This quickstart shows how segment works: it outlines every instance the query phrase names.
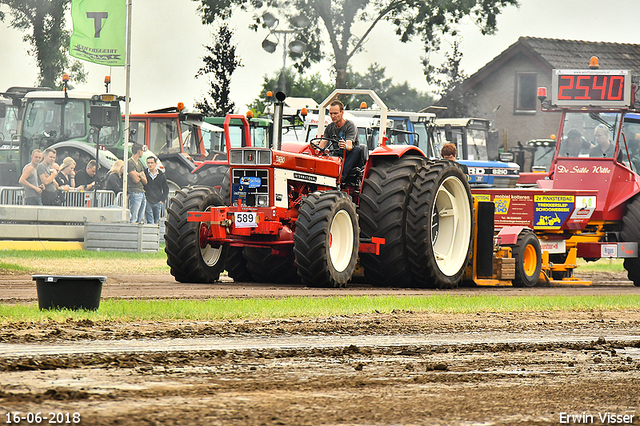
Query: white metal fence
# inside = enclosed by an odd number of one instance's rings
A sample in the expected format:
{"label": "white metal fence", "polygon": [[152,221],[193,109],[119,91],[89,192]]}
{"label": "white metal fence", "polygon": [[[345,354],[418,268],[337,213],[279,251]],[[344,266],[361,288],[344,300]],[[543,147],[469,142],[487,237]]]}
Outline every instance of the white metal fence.
{"label": "white metal fence", "polygon": [[[85,192],[76,190],[63,191],[64,197],[63,206],[74,207],[94,207],[94,191],[89,191]],[[0,186],[0,205],[24,205],[24,189],[22,186],[16,187]],[[97,207],[122,207],[122,191],[116,194],[112,191],[108,190],[98,190],[96,193]],[[161,217],[166,217],[166,212],[164,207],[161,212]],[[173,197],[175,192],[171,191],[169,195],[169,200]]]}
{"label": "white metal fence", "polygon": [[[122,206],[122,193],[115,194],[113,191],[101,190],[95,191],[95,204],[94,201],[94,191],[89,191],[85,192],[76,190],[63,191],[64,199],[62,206],[77,207],[111,207]],[[24,205],[24,187],[19,187],[0,187],[0,204],[5,205]]]}

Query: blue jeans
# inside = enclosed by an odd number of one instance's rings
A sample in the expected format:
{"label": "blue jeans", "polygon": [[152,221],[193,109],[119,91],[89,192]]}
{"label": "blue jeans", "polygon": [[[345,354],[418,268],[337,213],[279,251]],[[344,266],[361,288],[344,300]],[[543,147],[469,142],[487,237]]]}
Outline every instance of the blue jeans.
{"label": "blue jeans", "polygon": [[128,194],[128,199],[129,207],[131,214],[130,223],[144,223],[144,216],[146,200],[144,193],[139,193],[133,192]]}
{"label": "blue jeans", "polygon": [[146,223],[151,224],[158,224],[160,217],[163,204],[159,202],[160,203],[151,203],[147,201],[146,206],[145,213],[146,219]]}

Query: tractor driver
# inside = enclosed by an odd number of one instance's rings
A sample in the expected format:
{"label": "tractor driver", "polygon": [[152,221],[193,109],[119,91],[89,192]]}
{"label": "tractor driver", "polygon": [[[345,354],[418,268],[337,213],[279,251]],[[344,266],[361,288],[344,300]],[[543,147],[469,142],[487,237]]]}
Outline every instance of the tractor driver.
{"label": "tractor driver", "polygon": [[[339,140],[338,149],[332,149],[331,155],[342,157],[342,150],[346,150],[341,178],[341,182],[344,182],[352,168],[362,161],[363,149],[358,145],[357,128],[353,122],[344,118],[344,105],[340,100],[335,100],[330,103],[329,112],[332,122],[326,128],[324,132],[323,137],[335,140]],[[322,149],[327,145],[328,141],[322,139],[319,144]]]}

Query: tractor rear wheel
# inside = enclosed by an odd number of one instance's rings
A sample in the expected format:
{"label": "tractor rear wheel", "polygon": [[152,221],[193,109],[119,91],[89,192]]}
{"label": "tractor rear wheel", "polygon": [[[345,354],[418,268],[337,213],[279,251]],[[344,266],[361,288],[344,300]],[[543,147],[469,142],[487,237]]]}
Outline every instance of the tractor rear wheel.
{"label": "tractor rear wheel", "polygon": [[189,169],[185,165],[168,158],[161,160],[165,170],[165,175],[171,190],[176,190],[189,185],[193,184],[195,180]]}
{"label": "tractor rear wheel", "polygon": [[431,162],[420,169],[411,191],[407,208],[406,231],[408,257],[414,284],[419,287],[451,288],[457,286],[465,272],[472,248],[474,227],[472,198],[466,175],[455,163],[446,161]]}
{"label": "tractor rear wheel", "polygon": [[225,261],[225,268],[227,271],[229,277],[233,278],[234,282],[252,282],[252,274],[247,268],[247,262],[243,254],[243,247],[227,247],[226,251],[227,253]]}
{"label": "tractor rear wheel", "polygon": [[201,169],[196,172],[195,179],[197,186],[204,186],[214,188],[219,191],[224,201],[224,205],[230,205],[230,187],[229,166],[225,164],[220,165],[212,165],[206,168]]}
{"label": "tractor rear wheel", "polygon": [[203,187],[187,187],[177,191],[169,203],[167,210],[167,215],[165,236],[167,260],[167,264],[171,267],[171,273],[177,281],[185,283],[208,283],[217,281],[223,269],[225,254],[225,246],[216,247],[208,245],[202,248],[200,243],[202,222],[187,222],[187,212],[192,211],[204,211],[213,206],[219,206],[223,205],[222,199],[217,191]]}
{"label": "tractor rear wheel", "polygon": [[525,229],[519,235],[516,245],[511,246],[513,256],[516,260],[516,273],[513,285],[517,287],[533,287],[539,282],[542,259],[540,244],[538,239],[532,230]]}
{"label": "tractor rear wheel", "polygon": [[251,274],[254,282],[273,283],[298,283],[299,279],[297,275],[292,251],[283,256],[278,254],[274,254],[271,248],[244,247],[243,254],[246,260],[246,265],[248,270]]}
{"label": "tractor rear wheel", "polygon": [[[640,196],[637,195],[627,203],[627,209],[623,218],[620,236],[622,241],[627,242],[637,242],[640,246]],[[634,286],[640,286],[640,257],[636,258],[628,258],[624,259],[624,266],[628,274],[628,279],[634,283]]]}
{"label": "tractor rear wheel", "polygon": [[302,200],[300,208],[294,236],[294,251],[297,270],[303,284],[316,287],[344,287],[353,274],[357,261],[359,245],[359,229],[356,208],[349,195],[341,191],[328,191],[310,194]]}
{"label": "tractor rear wheel", "polygon": [[422,157],[410,156],[405,156],[400,158],[383,158],[376,161],[374,165],[369,168],[369,176],[364,179],[360,196],[359,214],[361,231],[363,238],[380,237],[385,239],[385,244],[380,246],[380,255],[362,254],[360,260],[363,267],[366,280],[371,284],[379,286],[408,286],[411,282],[411,277],[406,249],[405,226],[408,198],[410,190],[419,169],[426,163]]}

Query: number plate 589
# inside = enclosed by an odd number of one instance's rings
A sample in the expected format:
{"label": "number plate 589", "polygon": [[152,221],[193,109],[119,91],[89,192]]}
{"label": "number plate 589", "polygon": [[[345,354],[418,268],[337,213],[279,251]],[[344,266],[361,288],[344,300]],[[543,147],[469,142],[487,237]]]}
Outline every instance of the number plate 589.
{"label": "number plate 589", "polygon": [[257,227],[257,212],[234,212],[235,220],[235,226],[238,228]]}

